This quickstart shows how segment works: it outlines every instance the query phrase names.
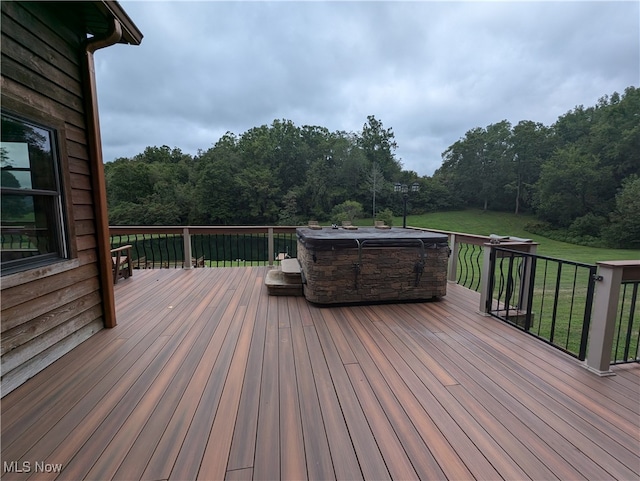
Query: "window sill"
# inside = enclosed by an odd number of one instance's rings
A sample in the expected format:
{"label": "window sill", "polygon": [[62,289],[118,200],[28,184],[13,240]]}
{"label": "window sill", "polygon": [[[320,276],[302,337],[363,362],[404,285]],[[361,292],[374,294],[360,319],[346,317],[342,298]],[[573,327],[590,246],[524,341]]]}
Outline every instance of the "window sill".
{"label": "window sill", "polygon": [[0,290],[2,290],[18,286],[32,282],[39,279],[44,278],[74,269],[80,266],[80,262],[79,259],[71,259],[69,260],[55,261],[23,271],[12,274],[8,274],[1,277],[0,282],[1,285]]}

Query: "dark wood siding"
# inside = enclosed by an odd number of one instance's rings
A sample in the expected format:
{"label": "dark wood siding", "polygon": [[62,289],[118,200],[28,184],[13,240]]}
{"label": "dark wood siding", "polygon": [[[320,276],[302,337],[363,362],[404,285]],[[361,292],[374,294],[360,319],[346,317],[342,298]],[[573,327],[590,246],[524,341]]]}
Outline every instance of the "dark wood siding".
{"label": "dark wood siding", "polygon": [[45,3],[31,3],[1,2],[2,16],[2,108],[57,130],[64,196],[66,203],[67,229],[70,259],[47,267],[6,276],[2,280],[1,362],[2,366],[2,395],[6,394],[102,328],[104,324],[98,265],[96,229],[83,94],[81,55],[84,31],[73,23],[74,15],[62,15]]}

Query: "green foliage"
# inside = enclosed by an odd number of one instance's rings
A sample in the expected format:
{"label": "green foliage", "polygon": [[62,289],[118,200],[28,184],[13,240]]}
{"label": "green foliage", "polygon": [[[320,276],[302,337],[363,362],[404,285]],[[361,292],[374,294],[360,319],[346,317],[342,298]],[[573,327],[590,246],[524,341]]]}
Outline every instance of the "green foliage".
{"label": "green foliage", "polygon": [[610,244],[616,247],[640,248],[640,177],[637,175],[632,175],[623,181],[621,189],[616,197],[616,209],[611,215],[611,223],[606,232],[606,237]]}
{"label": "green foliage", "polygon": [[579,237],[584,237],[599,238],[603,227],[607,224],[607,219],[604,217],[596,215],[590,212],[581,217],[576,218],[571,224],[569,228],[569,233],[574,236]]}
{"label": "green foliage", "polygon": [[381,121],[377,120],[373,115],[367,116],[367,123],[364,124],[362,132],[358,139],[357,144],[363,151],[368,162],[367,168],[374,166],[378,167],[383,177],[390,179],[397,178],[401,171],[401,164],[395,157],[394,152],[397,146],[392,128],[385,129]]}
{"label": "green foliage", "polygon": [[393,226],[393,212],[389,209],[385,209],[377,213],[377,220],[382,221],[388,226]]}
{"label": "green foliage", "polygon": [[[505,121],[482,128],[473,128],[443,153],[443,163],[433,176],[452,194],[451,208],[476,207],[501,211],[534,212],[548,225],[545,229],[580,242],[604,243],[600,236],[622,230],[614,222],[615,197],[625,178],[631,175],[640,175],[640,90],[629,86],[622,95],[617,93],[601,98],[596,106],[587,108],[579,106],[563,115],[550,127],[531,121],[522,121],[513,128]],[[628,247],[634,239],[621,233],[615,237]],[[591,235],[584,233],[592,229]],[[612,224],[609,230],[609,217]]]}
{"label": "green foliage", "polygon": [[291,190],[284,197],[282,203],[282,207],[279,214],[278,221],[279,225],[291,226],[300,225],[300,219],[298,215],[297,195],[295,191]]}
{"label": "green foliage", "polygon": [[541,218],[556,226],[567,227],[577,218],[585,215],[598,207],[599,201],[598,188],[601,177],[597,158],[592,155],[583,153],[574,146],[570,146],[559,150],[542,166],[542,171],[538,182],[537,203],[537,211]]}
{"label": "green foliage", "polygon": [[[457,211],[438,212],[417,216],[408,216],[406,225],[432,229],[483,235],[498,234],[532,239],[539,243],[537,252],[542,255],[592,264],[598,261],[640,259],[640,249],[619,249],[608,247],[583,246],[551,238],[545,235],[530,231],[531,225],[537,222],[532,214],[516,215],[512,213],[485,211],[474,209]],[[396,217],[396,224],[401,223],[403,219]]]}
{"label": "green foliage", "polygon": [[383,175],[396,176],[402,171],[394,152],[396,146],[392,129],[385,129],[380,121],[369,115],[361,133],[329,132],[326,128],[314,126],[299,127],[287,120],[275,120],[272,124],[253,128],[239,136],[229,132],[220,138],[213,147],[192,157],[170,147],[149,147],[131,159],[119,159],[105,165],[111,224],[159,224],[171,218],[172,223],[214,225],[295,223],[304,218],[328,218],[334,206],[350,199],[370,206],[372,187],[366,182],[374,164],[378,173],[373,189],[379,197],[378,205],[388,207],[394,199],[383,179]]}
{"label": "green foliage", "polygon": [[371,114],[360,132],[331,132],[322,126],[298,126],[285,119],[250,129],[238,136],[228,131],[211,148],[192,157],[173,147],[149,147],[131,159],[119,159],[105,165],[111,224],[202,224],[207,225],[296,223],[306,219],[330,219],[335,207],[351,200],[365,207],[370,216],[388,209],[400,216],[404,199],[392,189],[395,183],[420,184],[420,191],[408,193],[407,208],[408,215],[467,208],[538,216],[534,230],[580,243],[636,246],[639,239],[636,176],[640,175],[640,89],[629,87],[623,93],[602,97],[594,107],[579,106],[560,117],[551,127],[526,119],[513,126],[507,120],[472,129],[445,150],[441,167],[430,177],[419,177],[415,172],[404,171],[394,152],[397,148],[395,133]]}
{"label": "green foliage", "polygon": [[130,160],[121,158],[111,163],[105,165],[106,177],[108,188],[108,199],[110,207],[115,207],[114,204],[127,203],[137,204],[142,202],[145,198],[153,193],[153,183],[151,177],[152,168],[143,161]]}
{"label": "green foliage", "polygon": [[[26,199],[22,196],[8,195],[3,195],[0,207],[1,211],[1,216],[5,221],[9,220],[14,221],[21,219],[28,215],[34,209],[30,209]],[[4,169],[0,171],[0,178],[2,187],[15,188],[20,188],[20,183],[10,171]],[[0,151],[2,158],[1,165],[4,167],[7,162],[3,147]]]}
{"label": "green foliage", "polygon": [[332,222],[340,225],[344,221],[348,221],[353,223],[356,219],[363,217],[364,210],[362,204],[356,201],[348,200],[336,206],[332,209],[331,216]]}
{"label": "green foliage", "polygon": [[[577,233],[587,231],[580,226],[581,221],[578,221],[578,227],[573,230],[569,228],[556,228],[547,222],[533,222],[526,224],[525,228],[528,233],[538,235],[550,239],[574,245],[597,247],[607,247],[606,242],[600,238],[588,233]],[[585,227],[590,222],[585,222]]]}

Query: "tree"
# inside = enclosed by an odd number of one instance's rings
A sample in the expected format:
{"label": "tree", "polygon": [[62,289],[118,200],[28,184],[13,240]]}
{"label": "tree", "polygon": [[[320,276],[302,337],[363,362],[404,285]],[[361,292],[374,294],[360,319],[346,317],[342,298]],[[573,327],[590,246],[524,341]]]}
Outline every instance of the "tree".
{"label": "tree", "polygon": [[376,216],[376,193],[381,191],[382,187],[384,183],[384,177],[382,172],[377,163],[373,163],[369,172],[367,176],[367,182],[369,186],[372,196],[372,217],[375,218]]}
{"label": "tree", "polygon": [[150,164],[155,163],[178,163],[183,160],[185,156],[190,157],[184,153],[178,148],[171,149],[168,145],[164,145],[160,147],[155,146],[151,147],[151,146],[146,147],[143,153],[136,155],[133,160],[143,161]]}
{"label": "tree", "polygon": [[132,160],[125,158],[120,158],[105,165],[105,173],[108,196],[108,203],[111,208],[120,203],[142,204],[144,199],[154,193],[154,187],[152,179],[152,171],[148,164],[141,160]]}
{"label": "tree", "polygon": [[282,207],[279,214],[278,220],[278,224],[288,226],[297,225],[299,224],[297,200],[297,193],[291,189],[284,197],[282,203]]}
{"label": "tree", "polygon": [[603,166],[611,167],[611,182],[609,195],[614,197],[623,179],[633,174],[640,175],[640,89],[629,86],[621,97],[616,91],[610,96],[605,96],[600,99],[594,111],[594,119],[592,127],[589,132],[589,143],[590,151],[599,157]]}
{"label": "tree", "polygon": [[307,212],[310,217],[317,218],[323,218],[327,216],[330,211],[332,204],[331,186],[335,175],[335,169],[332,168],[330,160],[326,159],[319,159],[311,163],[310,167],[307,172],[307,177],[303,189],[304,195],[307,205]]}
{"label": "tree", "polygon": [[478,127],[467,131],[464,138],[457,141],[443,153],[443,163],[440,169],[435,174],[445,182],[450,190],[459,200],[460,206],[479,206],[488,203],[488,198],[490,185],[489,180],[490,170],[486,164],[485,156],[486,140],[486,130]]}
{"label": "tree", "polygon": [[511,200],[504,194],[509,192],[509,186],[514,180],[513,160],[514,156],[511,125],[508,121],[504,120],[498,123],[489,125],[485,128],[478,127],[467,131],[464,138],[457,141],[443,153],[443,165],[434,175],[442,185],[446,185],[455,198],[454,204],[461,206],[476,206],[488,210],[489,208],[504,209]]}
{"label": "tree", "polygon": [[193,199],[192,220],[196,223],[207,225],[225,224],[234,224],[237,206],[237,187],[235,183],[235,177],[240,166],[241,160],[235,135],[227,132],[213,147],[199,156],[197,160],[197,168]]}
{"label": "tree", "polygon": [[271,144],[275,150],[272,158],[273,162],[273,166],[281,182],[281,190],[286,191],[303,183],[308,164],[311,159],[307,155],[315,155],[307,149],[299,128],[295,126],[293,122],[289,120],[274,120],[269,130],[269,134],[271,138]]}
{"label": "tree", "polygon": [[[323,127],[306,125],[299,127],[284,119],[250,129],[238,136],[228,131],[206,152],[201,151],[193,158],[179,149],[166,146],[148,147],[131,159],[119,159],[105,165],[110,218],[118,223],[236,224],[287,223],[310,218],[328,220],[334,208],[348,201],[370,206],[374,217],[381,208],[401,212],[403,199],[389,187],[390,183],[420,184],[420,191],[410,193],[407,206],[412,213],[468,207],[520,211],[534,209],[539,217],[580,236],[599,231],[607,232],[608,222],[621,233],[624,209],[616,198],[628,199],[635,183],[626,179],[640,174],[640,89],[628,87],[623,94],[604,95],[594,107],[579,106],[562,116],[550,127],[525,119],[513,127],[506,120],[469,130],[442,153],[442,164],[432,177],[419,177],[415,172],[404,171],[395,153],[397,146],[393,130],[370,114],[360,132],[330,131]],[[16,131],[17,138],[28,137],[35,143],[46,141],[29,131]],[[3,186],[16,185],[9,169],[3,169]],[[2,211],[24,209],[23,205],[12,206],[8,195]]]}
{"label": "tree", "polygon": [[457,207],[455,198],[452,192],[446,186],[439,177],[435,176],[429,177],[425,176],[419,180],[420,188],[418,193],[412,196],[411,200],[415,208],[422,210],[424,212],[430,212],[455,209]]}
{"label": "tree", "polygon": [[[0,207],[1,211],[1,216],[5,221],[22,219],[33,210],[29,208],[28,201],[29,198],[23,196],[7,195],[3,195]],[[0,166],[3,168],[0,171],[1,183],[2,187],[9,188],[20,188],[20,183],[13,173],[5,168],[11,166],[12,164],[7,155],[6,150],[3,146],[0,150]]]}
{"label": "tree", "polygon": [[640,248],[640,176],[636,175],[631,175],[622,182],[622,187],[619,191],[616,197],[616,207],[614,211],[611,215],[611,224],[606,235],[609,242],[616,247],[629,248]]}
{"label": "tree", "polygon": [[595,156],[583,153],[576,146],[570,146],[559,150],[543,165],[540,177],[537,183],[537,200],[536,211],[540,217],[556,226],[567,227],[577,218],[591,212],[597,214],[601,213],[595,208],[600,204],[598,185],[601,175],[598,165],[598,160]]}
{"label": "tree", "polygon": [[554,143],[551,129],[538,122],[528,121],[521,121],[513,128],[511,140],[513,152],[513,169],[514,179],[504,187],[514,197],[514,211],[517,216],[522,207],[530,207],[532,200],[535,183],[539,177],[542,163],[549,158],[553,150]]}
{"label": "tree", "polygon": [[478,153],[477,161],[479,162],[478,181],[479,194],[484,210],[488,209],[490,202],[495,203],[495,208],[499,209],[504,207],[504,199],[500,197],[504,187],[511,181],[513,175],[512,164],[513,158],[511,125],[508,121],[504,120],[498,123],[489,125],[485,130],[483,148]]}
{"label": "tree", "polygon": [[234,179],[234,183],[237,187],[235,194],[239,200],[235,213],[236,220],[242,223],[256,223],[260,225],[275,223],[278,217],[278,210],[277,201],[280,191],[278,179],[274,172],[266,166],[259,167],[248,167],[239,172]]}
{"label": "tree", "polygon": [[400,162],[395,157],[395,152],[397,145],[392,128],[385,129],[381,121],[377,120],[373,115],[369,115],[358,140],[358,145],[363,151],[368,162],[367,170],[373,165],[377,165],[383,176],[389,179],[397,178],[402,170]]}

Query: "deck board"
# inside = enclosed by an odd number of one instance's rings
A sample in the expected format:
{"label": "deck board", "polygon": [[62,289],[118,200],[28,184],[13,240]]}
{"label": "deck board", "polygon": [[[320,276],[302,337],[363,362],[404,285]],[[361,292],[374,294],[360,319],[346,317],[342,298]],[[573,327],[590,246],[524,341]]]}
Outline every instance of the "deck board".
{"label": "deck board", "polygon": [[279,342],[277,308],[279,299],[271,296],[268,300],[268,305],[266,319],[266,328],[262,374],[257,423],[255,460],[254,458],[253,471],[254,477],[258,479],[280,479],[280,465],[279,396],[278,390],[279,376],[278,362],[279,352]]}
{"label": "deck board", "polygon": [[313,480],[331,479],[335,476],[327,437],[324,431],[324,425],[316,385],[314,381],[314,374],[307,346],[305,331],[309,328],[309,324],[305,325],[304,319],[310,319],[308,306],[302,298],[298,297],[289,298],[289,304],[293,310],[291,318],[291,330],[295,368],[298,388],[303,441],[305,448],[306,461],[308,479]]}
{"label": "deck board", "polygon": [[[4,472],[1,479],[114,479],[118,480],[261,479],[636,479],[640,478],[640,364],[614,366],[616,376],[600,378],[587,371],[578,361],[498,320],[477,315],[478,294],[456,285],[448,285],[448,295],[439,302],[318,307],[298,297],[268,297],[263,281],[269,268],[172,269],[139,271],[115,286],[118,327],[98,333],[2,399],[2,463],[30,461],[31,472]],[[62,473],[34,473],[33,466],[40,461],[63,464]]]}

